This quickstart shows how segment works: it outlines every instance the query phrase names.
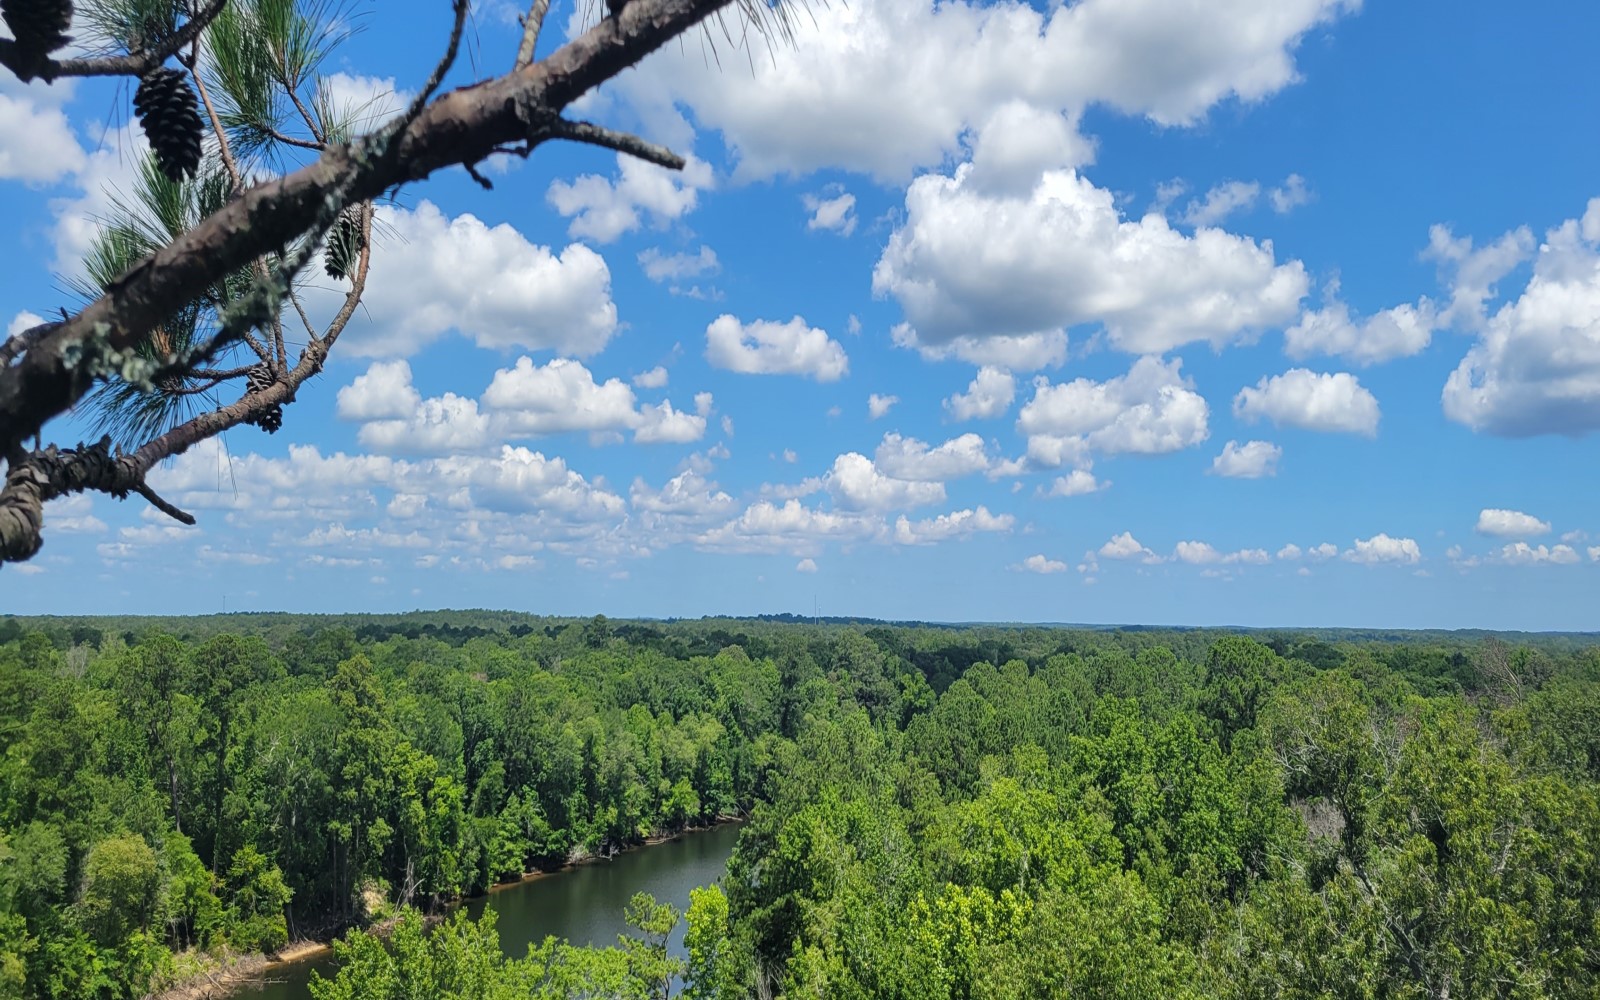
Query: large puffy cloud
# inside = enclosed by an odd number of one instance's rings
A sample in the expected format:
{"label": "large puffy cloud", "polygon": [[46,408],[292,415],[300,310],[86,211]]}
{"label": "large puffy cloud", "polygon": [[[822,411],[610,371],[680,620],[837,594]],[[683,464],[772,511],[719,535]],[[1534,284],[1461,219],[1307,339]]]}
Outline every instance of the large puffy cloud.
{"label": "large puffy cloud", "polygon": [[618,430],[634,426],[637,419],[635,393],[626,383],[615,377],[597,384],[591,372],[579,362],[561,357],[541,366],[534,364],[530,358],[521,357],[512,368],[497,371],[483,398],[486,405],[503,418],[509,432],[521,434],[545,434],[569,431],[597,431]]}
{"label": "large puffy cloud", "polygon": [[842,346],[820,329],[808,327],[804,319],[798,315],[786,323],[759,321],[743,324],[733,315],[723,314],[707,327],[706,357],[715,366],[745,374],[789,374],[805,376],[820,381],[835,381],[848,373],[848,358]]}
{"label": "large puffy cloud", "polygon": [[1551,524],[1532,515],[1519,511],[1494,508],[1485,508],[1480,511],[1475,530],[1482,534],[1513,538],[1526,538],[1548,533],[1551,529]]}
{"label": "large puffy cloud", "polygon": [[1245,420],[1268,419],[1279,426],[1293,426],[1317,431],[1358,433],[1371,436],[1376,434],[1380,417],[1379,401],[1350,373],[1317,373],[1297,368],[1276,376],[1262,378],[1255,387],[1245,387],[1236,396],[1233,404],[1234,414]]}
{"label": "large puffy cloud", "polygon": [[479,412],[477,401],[446,392],[442,397],[423,399],[414,410],[401,419],[383,419],[364,423],[358,431],[358,440],[369,449],[388,454],[447,455],[480,450],[491,443],[489,417]]}
{"label": "large puffy cloud", "polygon": [[618,172],[612,180],[593,174],[582,175],[572,181],[557,180],[552,182],[547,194],[548,201],[561,215],[572,219],[568,231],[573,238],[588,238],[605,244],[643,225],[646,217],[658,227],[679,220],[697,207],[699,191],[709,189],[713,182],[711,167],[704,161],[690,155],[683,171],[672,171],[630,156],[617,154]]}
{"label": "large puffy cloud", "polygon": [[422,398],[412,384],[412,371],[408,362],[403,360],[373,363],[367,371],[339,390],[336,397],[338,417],[349,420],[364,421],[408,418],[420,404]]}
{"label": "large puffy cloud", "polygon": [[874,270],[873,291],[899,301],[918,342],[931,345],[949,344],[959,338],[1056,333],[1081,324],[1102,324],[1112,344],[1131,353],[1161,353],[1198,340],[1221,346],[1292,319],[1307,288],[1307,275],[1298,260],[1279,266],[1270,245],[1208,227],[1186,237],[1156,213],[1135,221],[1122,219],[1112,195],[1071,170],[1046,171],[1031,191],[1021,196],[993,196],[971,182],[974,166],[965,163],[950,176],[929,173],[914,180],[906,194],[906,222],[892,234]]}
{"label": "large puffy cloud", "polygon": [[[533,244],[508,224],[490,227],[469,213],[448,219],[433,203],[423,200],[414,211],[381,205],[377,213],[379,235],[362,307],[341,341],[341,349],[362,356],[408,355],[448,331],[457,330],[489,349],[522,348],[586,356],[603,349],[617,328],[617,309],[611,298],[609,270],[603,258],[585,245],[572,244],[557,254],[550,248]],[[333,291],[315,293],[327,304]]]}
{"label": "large puffy cloud", "polygon": [[1179,450],[1202,442],[1209,436],[1207,403],[1181,374],[1181,359],[1164,362],[1152,356],[1138,359],[1126,375],[1099,382],[1084,378],[1054,386],[1041,378],[1032,399],[1021,409],[1017,427],[1030,437],[1030,455],[1046,464],[1060,464],[1047,460],[1051,453],[1080,456],[1085,450],[1155,454]]}
{"label": "large puffy cloud", "polygon": [[842,509],[857,511],[882,511],[926,505],[944,500],[945,490],[942,483],[898,479],[884,474],[870,458],[851,451],[838,456],[833,465],[822,481]]}
{"label": "large puffy cloud", "polygon": [[1500,308],[1485,324],[1478,340],[1447,380],[1441,397],[1446,416],[1475,430],[1509,437],[1551,433],[1578,434],[1600,428],[1600,197],[1590,201],[1581,219],[1568,220],[1548,233],[1537,255],[1532,277],[1518,299]]}
{"label": "large puffy cloud", "polygon": [[923,441],[891,432],[884,437],[875,454],[875,465],[884,473],[897,479],[930,482],[946,481],[985,471],[989,468],[990,461],[984,440],[976,434],[963,434],[933,448]]}
{"label": "large puffy cloud", "polygon": [[1101,103],[1166,124],[1191,123],[1223,99],[1258,100],[1296,80],[1293,50],[1306,32],[1360,6],[1356,0],[1229,0],[1205,5],[1176,0],[1083,0],[1043,11],[1019,2],[993,3],[860,0],[821,6],[794,21],[795,43],[761,49],[742,85],[729,87],[724,71],[693,47],[668,46],[614,84],[661,138],[680,140],[687,134],[674,105],[687,104],[699,125],[719,130],[738,157],[740,174],[758,176],[836,166],[898,180],[957,151],[963,134],[997,106],[1014,99],[1068,113]]}

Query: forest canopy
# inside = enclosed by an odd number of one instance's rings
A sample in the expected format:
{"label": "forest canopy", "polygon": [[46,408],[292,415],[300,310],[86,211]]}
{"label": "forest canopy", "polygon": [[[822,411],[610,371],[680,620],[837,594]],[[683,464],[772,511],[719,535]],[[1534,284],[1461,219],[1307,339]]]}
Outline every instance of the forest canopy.
{"label": "forest canopy", "polygon": [[[1579,997],[1600,991],[1600,651],[1594,637],[1311,634],[813,625],[767,621],[633,622],[468,612],[338,618],[239,615],[194,619],[0,619],[0,997],[140,997],[225,954],[257,952],[350,929],[340,974],[317,987],[319,995],[538,998],[594,996],[791,997]],[[661,945],[679,912],[641,898],[628,914],[638,934],[607,950],[548,943],[524,957],[501,956],[492,925],[455,917],[428,934],[419,919],[500,881],[729,816],[748,820],[722,883],[696,892],[688,911],[689,957],[675,965]],[[396,918],[391,947],[374,949],[361,927]]]}

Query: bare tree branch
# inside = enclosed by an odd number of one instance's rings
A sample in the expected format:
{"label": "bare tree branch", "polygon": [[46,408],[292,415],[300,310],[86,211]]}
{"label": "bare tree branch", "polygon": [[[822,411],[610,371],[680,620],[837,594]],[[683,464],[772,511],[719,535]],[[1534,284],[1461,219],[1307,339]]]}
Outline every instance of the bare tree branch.
{"label": "bare tree branch", "polygon": [[208,117],[213,132],[218,141],[220,154],[233,191],[237,191],[243,186],[242,174],[232,153],[230,142],[212,103],[201,73],[195,72],[195,68],[198,64],[198,40],[192,47],[186,65],[195,82],[200,99]]}
{"label": "bare tree branch", "polygon": [[550,7],[550,0],[534,0],[529,12],[523,22],[524,31],[513,69],[519,70],[530,63],[533,59],[542,25]]}
{"label": "bare tree branch", "polygon": [[634,135],[609,129],[586,122],[560,119],[551,126],[551,137],[600,146],[612,149],[673,170],[682,170],[686,164],[685,159],[667,148],[647,141]]}
{"label": "bare tree branch", "polygon": [[46,322],[21,331],[7,339],[0,347],[0,367],[8,365],[60,324]]}
{"label": "bare tree branch", "polygon": [[137,493],[163,513],[184,524],[192,526],[196,523],[195,517],[171,504],[160,496],[144,482],[140,482],[133,487],[133,492]]}
{"label": "bare tree branch", "polygon": [[142,48],[137,52],[126,55],[99,58],[58,60],[29,53],[11,39],[0,39],[0,65],[9,69],[23,82],[39,79],[49,82],[62,77],[105,76],[129,76],[142,77],[195,40],[205,28],[226,6],[227,0],[213,0],[157,46]]}

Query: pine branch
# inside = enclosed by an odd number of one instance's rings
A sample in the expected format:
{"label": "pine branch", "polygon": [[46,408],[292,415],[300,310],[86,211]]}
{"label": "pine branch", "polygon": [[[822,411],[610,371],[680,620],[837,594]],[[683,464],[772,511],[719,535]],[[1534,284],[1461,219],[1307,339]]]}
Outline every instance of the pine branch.
{"label": "pine branch", "polygon": [[213,0],[157,46],[142,47],[139,51],[120,56],[58,60],[29,53],[11,39],[0,39],[0,65],[9,69],[24,83],[38,78],[50,83],[61,77],[117,76],[141,77],[158,67],[196,39],[226,5],[229,0]]}

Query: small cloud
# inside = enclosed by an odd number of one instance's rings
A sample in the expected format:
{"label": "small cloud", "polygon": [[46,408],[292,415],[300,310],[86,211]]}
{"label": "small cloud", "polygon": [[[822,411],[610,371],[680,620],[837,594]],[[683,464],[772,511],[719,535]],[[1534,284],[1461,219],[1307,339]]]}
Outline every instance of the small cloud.
{"label": "small cloud", "polygon": [[1048,493],[1052,497],[1069,497],[1089,494],[1107,489],[1112,484],[1108,481],[1100,482],[1090,471],[1083,469],[1074,469],[1068,474],[1055,479]]}
{"label": "small cloud", "polygon": [[1302,551],[1296,544],[1290,543],[1282,547],[1276,554],[1278,559],[1288,561],[1298,560],[1302,555]]}
{"label": "small cloud", "polygon": [[900,401],[898,396],[873,393],[869,397],[868,403],[869,419],[876,420],[886,415],[892,407]]}
{"label": "small cloud", "polygon": [[819,570],[816,562],[811,558],[803,558],[796,566],[796,571],[803,573],[815,573]]}
{"label": "small cloud", "polygon": [[[1570,565],[1580,562],[1580,555],[1571,547],[1562,543],[1549,548],[1542,544],[1535,547],[1523,541],[1519,541],[1505,546],[1498,552],[1500,561],[1514,565],[1530,565],[1545,564]],[[1596,550],[1590,550],[1592,559]]]}
{"label": "small cloud", "polygon": [[640,388],[654,389],[664,387],[668,382],[668,370],[664,367],[658,366],[650,370],[634,376],[632,380],[633,384]]}
{"label": "small cloud", "polygon": [[1272,189],[1269,193],[1269,199],[1274,211],[1279,214],[1286,214],[1295,208],[1310,202],[1313,197],[1301,175],[1292,172],[1286,179],[1283,185]]}
{"label": "small cloud", "polygon": [[1105,558],[1125,560],[1138,559],[1148,564],[1160,563],[1163,559],[1134,538],[1130,532],[1123,532],[1107,541],[1098,551],[1098,555]]}
{"label": "small cloud", "polygon": [[1198,227],[1211,226],[1240,211],[1247,211],[1254,206],[1260,194],[1260,184],[1253,182],[1230,181],[1211,188],[1203,198],[1191,201],[1184,212],[1183,221]]}
{"label": "small cloud", "polygon": [[830,198],[823,198],[818,195],[806,194],[802,199],[807,210],[812,213],[807,225],[809,231],[832,231],[848,238],[853,232],[858,221],[854,213],[856,200],[853,194],[842,193]]}
{"label": "small cloud", "polygon": [[639,254],[637,260],[647,276],[652,282],[677,281],[717,273],[720,269],[720,263],[714,251],[708,246],[702,246],[697,253],[664,254],[659,248],[649,248]]}
{"label": "small cloud", "polygon": [[1225,477],[1250,479],[1275,476],[1277,464],[1282,455],[1282,448],[1267,441],[1251,440],[1242,445],[1231,439],[1226,443],[1222,452],[1214,460],[1208,473]]}
{"label": "small cloud", "polygon": [[1049,559],[1040,553],[1028,557],[1018,564],[1011,567],[1013,570],[1041,574],[1051,574],[1065,572],[1069,567],[1065,562]]}

